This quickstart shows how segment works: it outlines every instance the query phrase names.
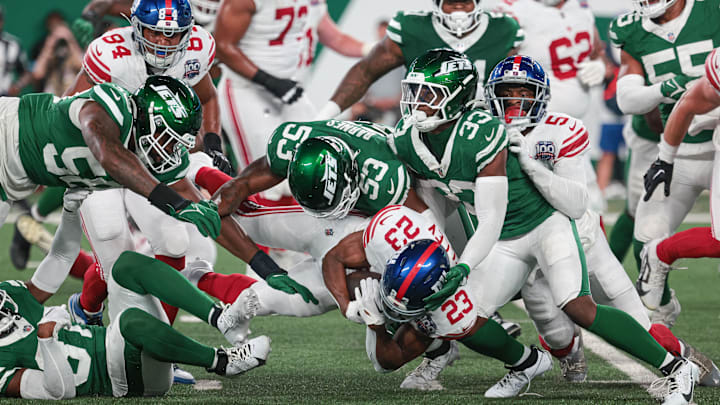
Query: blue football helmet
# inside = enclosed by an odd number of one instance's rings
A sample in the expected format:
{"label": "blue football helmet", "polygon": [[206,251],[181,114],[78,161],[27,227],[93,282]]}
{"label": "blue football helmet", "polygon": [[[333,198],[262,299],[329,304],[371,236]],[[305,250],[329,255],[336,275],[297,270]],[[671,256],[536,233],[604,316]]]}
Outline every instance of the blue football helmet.
{"label": "blue football helmet", "polygon": [[[130,21],[134,29],[134,38],[139,50],[148,64],[157,68],[166,69],[177,63],[187,50],[194,22],[192,14],[192,9],[188,0],[135,0],[131,9],[131,16]],[[143,36],[143,29],[161,32],[164,36],[169,38],[177,35],[181,36],[179,43],[175,45],[164,45],[154,43]]]}
{"label": "blue football helmet", "polygon": [[423,299],[429,296],[440,289],[446,273],[451,266],[447,254],[440,244],[433,240],[427,239],[421,239],[410,243],[389,260],[381,280],[381,303],[386,317],[396,322],[406,322],[422,316],[425,312]]}
{"label": "blue football helmet", "polygon": [[[485,97],[493,115],[501,120],[509,127],[517,127],[524,128],[537,125],[545,114],[547,105],[550,100],[550,86],[549,79],[541,65],[529,56],[514,55],[506,58],[494,67],[484,87]],[[521,86],[531,89],[534,94],[534,98],[514,97],[501,97],[498,92],[509,87],[516,87]],[[519,105],[512,102],[516,100],[520,100]]]}

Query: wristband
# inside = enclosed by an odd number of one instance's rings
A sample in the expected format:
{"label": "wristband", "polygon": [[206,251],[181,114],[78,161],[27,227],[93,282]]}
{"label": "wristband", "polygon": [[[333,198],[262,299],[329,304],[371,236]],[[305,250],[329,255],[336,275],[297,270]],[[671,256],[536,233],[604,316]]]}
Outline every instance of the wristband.
{"label": "wristband", "polygon": [[665,138],[662,136],[658,146],[658,158],[663,161],[671,164],[674,162],[674,158],[678,150],[679,146],[673,146],[666,142]]}
{"label": "wristband", "polygon": [[264,86],[275,78],[261,69],[258,69],[258,70],[251,80],[252,81],[259,84]]}
{"label": "wristband", "polygon": [[221,139],[217,133],[211,132],[206,132],[203,138],[204,151],[209,154],[209,152],[214,151],[222,152],[222,143]]}
{"label": "wristband", "polygon": [[461,267],[464,269],[465,277],[467,277],[468,276],[470,272],[470,268],[467,264],[463,263],[459,263],[457,266]]}
{"label": "wristband", "polygon": [[259,250],[252,258],[248,263],[252,268],[262,279],[266,279],[268,276],[276,274],[287,274],[287,272],[279,267],[271,257],[261,250]]}
{"label": "wristband", "polygon": [[170,209],[174,210],[174,212],[179,212],[190,204],[190,201],[184,198],[164,183],[159,183],[151,192],[148,197],[150,203],[164,212],[171,213]]}

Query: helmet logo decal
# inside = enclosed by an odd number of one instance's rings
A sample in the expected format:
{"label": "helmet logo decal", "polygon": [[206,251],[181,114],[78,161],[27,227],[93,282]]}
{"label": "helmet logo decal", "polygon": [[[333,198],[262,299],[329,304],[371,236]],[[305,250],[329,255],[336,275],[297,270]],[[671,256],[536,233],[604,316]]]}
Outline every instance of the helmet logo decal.
{"label": "helmet logo decal", "polygon": [[177,95],[170,90],[167,86],[163,85],[158,86],[154,85],[149,86],[158,93],[163,99],[166,103],[168,108],[173,114],[176,119],[180,119],[187,118],[188,114],[186,110],[180,101]]}
{"label": "helmet logo decal", "polygon": [[440,71],[434,76],[443,75],[452,72],[462,70],[472,70],[471,62],[467,59],[461,58],[453,58],[450,60],[446,61],[441,64]]}
{"label": "helmet logo decal", "polygon": [[323,181],[325,186],[323,196],[327,199],[329,203],[332,203],[336,192],[337,184],[337,160],[332,156],[326,153],[325,158],[325,170],[321,181]]}

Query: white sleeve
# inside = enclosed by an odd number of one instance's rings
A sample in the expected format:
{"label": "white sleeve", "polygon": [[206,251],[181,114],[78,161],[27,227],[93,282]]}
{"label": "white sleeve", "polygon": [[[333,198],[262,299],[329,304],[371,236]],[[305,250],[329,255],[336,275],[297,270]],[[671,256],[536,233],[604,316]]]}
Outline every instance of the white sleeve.
{"label": "white sleeve", "polygon": [[76,391],[73,372],[65,354],[57,339],[53,338],[38,338],[38,344],[43,360],[43,371],[31,369],[26,370],[21,378],[20,393],[22,398],[31,399],[56,400],[72,398],[76,397]]}
{"label": "white sleeve", "polygon": [[459,263],[465,263],[472,270],[486,257],[499,238],[504,221],[508,202],[508,181],[506,176],[490,176],[486,177],[478,177],[475,182],[474,206],[478,224],[474,234],[468,241],[463,253],[459,259]]}
{"label": "white sleeve", "polygon": [[657,83],[650,86],[645,86],[645,80],[641,75],[633,74],[623,76],[617,82],[617,89],[616,98],[618,106],[623,113],[628,114],[645,114],[651,111],[661,103],[674,103],[674,100],[664,97],[660,91],[661,83]]}
{"label": "white sleeve", "polygon": [[78,212],[71,213],[63,209],[61,222],[56,232],[48,255],[44,258],[31,278],[31,282],[36,286],[42,290],[51,293],[57,292],[69,273],[71,268],[79,253],[81,248],[82,231],[80,219]]}
{"label": "white sleeve", "polygon": [[370,328],[366,326],[366,352],[374,367],[377,372],[384,373],[389,373],[395,370],[384,369],[377,360],[376,353],[376,332]]}
{"label": "white sleeve", "polygon": [[581,154],[576,158],[568,158],[560,159],[555,165],[552,171],[539,162],[534,160],[527,163],[524,169],[544,198],[556,209],[571,218],[578,219],[584,214],[588,207],[589,199],[585,176],[585,169]]}

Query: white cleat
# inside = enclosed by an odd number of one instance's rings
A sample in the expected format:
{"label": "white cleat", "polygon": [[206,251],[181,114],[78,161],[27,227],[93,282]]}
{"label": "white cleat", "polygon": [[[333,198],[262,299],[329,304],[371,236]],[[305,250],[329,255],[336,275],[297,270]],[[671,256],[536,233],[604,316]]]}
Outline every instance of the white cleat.
{"label": "white cleat", "polygon": [[266,336],[260,336],[250,340],[241,346],[222,349],[227,357],[227,364],[219,369],[214,371],[221,375],[230,376],[238,375],[260,366],[264,365],[271,350],[270,344],[272,340]]}
{"label": "white cleat", "polygon": [[636,284],[636,289],[644,305],[651,310],[655,310],[659,307],[668,273],[671,269],[670,265],[663,262],[657,257],[657,246],[661,241],[661,239],[656,239],[646,243],[643,248],[640,254],[641,262],[640,272]]}
{"label": "white cleat", "polygon": [[586,359],[584,354],[582,332],[577,328],[578,335],[577,336],[577,346],[571,353],[564,357],[558,359],[564,379],[569,382],[576,383],[581,383],[586,381],[588,370]]}
{"label": "white cleat", "polygon": [[663,401],[662,405],[683,405],[692,403],[695,383],[698,381],[699,375],[698,367],[693,363],[682,357],[674,367],[673,371],[665,377],[660,378],[654,381],[648,389],[648,392],[657,399]]}
{"label": "white cleat", "polygon": [[17,230],[29,243],[38,247],[46,254],[49,252],[54,236],[39,222],[35,220],[31,215],[23,214],[16,219]]}
{"label": "white cleat", "polygon": [[421,364],[415,369],[408,374],[401,384],[399,388],[426,391],[444,390],[444,388],[438,379],[440,373],[447,367],[453,364],[459,357],[459,349],[458,345],[455,341],[451,341],[448,352],[433,359],[428,358],[424,358]]}
{"label": "white cleat", "polygon": [[259,302],[256,292],[250,288],[244,289],[232,304],[226,306],[217,321],[217,326],[220,331],[231,344],[237,346],[245,342],[249,333],[250,320],[255,316],[259,306]]}
{"label": "white cleat", "polygon": [[488,389],[484,395],[487,398],[510,398],[519,395],[525,386],[527,385],[526,393],[530,387],[530,383],[534,378],[543,374],[552,368],[553,364],[551,354],[536,347],[532,346],[531,350],[536,353],[536,360],[530,365],[523,369],[511,368],[509,372],[497,383]]}
{"label": "white cleat", "polygon": [[678,317],[681,311],[681,306],[677,298],[673,289],[670,289],[671,293],[671,299],[669,303],[660,307],[651,313],[650,318],[652,323],[659,323],[664,325],[669,328],[672,328]]}
{"label": "white cleat", "polygon": [[682,339],[679,339],[685,347],[684,357],[685,357],[699,368],[699,386],[705,386],[716,387],[720,386],[720,371],[711,359],[697,349],[690,345]]}

